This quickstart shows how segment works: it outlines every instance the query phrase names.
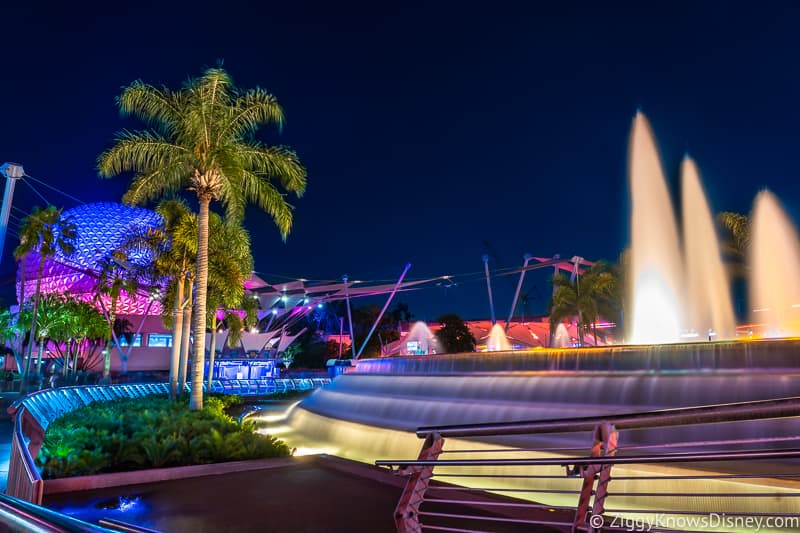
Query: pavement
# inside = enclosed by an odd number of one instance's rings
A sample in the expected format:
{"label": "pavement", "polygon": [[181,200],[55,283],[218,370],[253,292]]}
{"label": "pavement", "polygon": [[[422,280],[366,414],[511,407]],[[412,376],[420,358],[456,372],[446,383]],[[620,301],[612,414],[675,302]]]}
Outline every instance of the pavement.
{"label": "pavement", "polygon": [[[96,522],[101,518],[111,518],[168,533],[362,533],[392,533],[396,531],[393,516],[405,479],[373,466],[325,456],[301,458],[295,464],[263,470],[248,471],[122,487],[46,495],[44,506],[89,522]],[[424,522],[452,528],[475,530],[486,528],[486,522],[425,516]],[[545,533],[558,530],[525,524],[492,522],[492,532],[511,533],[535,531]],[[487,515],[486,509],[478,513],[474,507],[448,505],[445,509],[426,504],[425,510],[470,515]],[[538,518],[554,519],[553,513]],[[470,500],[476,499],[475,493],[470,493]]]}

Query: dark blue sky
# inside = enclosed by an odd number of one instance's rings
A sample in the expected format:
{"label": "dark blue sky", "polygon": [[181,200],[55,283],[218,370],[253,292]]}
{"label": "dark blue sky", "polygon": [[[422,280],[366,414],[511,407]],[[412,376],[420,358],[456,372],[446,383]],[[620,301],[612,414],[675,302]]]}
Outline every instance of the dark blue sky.
{"label": "dark blue sky", "polygon": [[[4,7],[2,114],[0,160],[21,162],[28,173],[85,201],[118,200],[129,179],[99,180],[94,167],[97,154],[110,145],[115,130],[139,125],[119,118],[113,99],[122,87],[137,78],[174,87],[221,59],[240,87],[263,86],[276,95],[286,110],[287,124],[280,141],[294,148],[309,169],[309,191],[296,203],[296,226],[285,245],[266,216],[250,210],[247,220],[255,244],[256,270],[272,281],[273,274],[328,280],[347,273],[354,279],[394,279],[408,260],[413,278],[480,271],[487,241],[494,253],[493,268],[518,265],[523,253],[615,259],[627,241],[626,144],[633,112],[640,106],[652,121],[673,183],[681,156],[688,148],[699,164],[713,209],[748,212],[755,193],[767,185],[780,196],[793,216],[800,212],[799,88],[800,9],[790,2],[761,2],[742,7],[735,2],[584,2],[442,4],[376,3],[349,6],[344,3],[243,6],[215,4],[215,10],[196,4],[110,4],[101,12],[64,6]],[[433,288],[403,297],[421,319],[454,310],[470,318],[489,315],[484,283],[477,280],[448,289]],[[533,291],[529,312],[543,312],[548,291],[546,274],[530,275],[523,292]],[[515,279],[496,279],[498,315],[506,316]],[[21,184],[14,205],[26,212],[40,200]],[[17,240],[10,236],[0,269],[6,282],[13,270],[8,253]],[[68,207],[75,202],[40,188],[51,202]]]}

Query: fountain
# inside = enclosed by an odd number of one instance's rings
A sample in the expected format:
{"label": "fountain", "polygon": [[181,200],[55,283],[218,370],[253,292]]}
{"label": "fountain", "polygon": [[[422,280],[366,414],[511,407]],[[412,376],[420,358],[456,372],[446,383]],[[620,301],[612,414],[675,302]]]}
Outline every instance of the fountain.
{"label": "fountain", "polygon": [[682,266],[674,213],[651,127],[642,113],[637,113],[633,123],[629,148],[629,168],[632,205],[631,218],[631,272],[630,285],[632,292],[631,332],[630,341],[635,344],[674,342],[680,339],[682,321],[679,288],[682,284]]}
{"label": "fountain", "polygon": [[498,324],[494,324],[491,329],[487,342],[487,351],[491,352],[494,351],[506,351],[511,350],[511,347],[504,330],[503,327]]}
{"label": "fountain", "polygon": [[[417,457],[421,443],[413,433],[419,426],[523,420],[541,420],[795,396],[800,384],[800,339],[741,342],[677,342],[691,329],[703,341],[712,331],[719,338],[732,338],[735,332],[730,300],[711,215],[695,162],[687,157],[682,164],[682,243],[651,128],[643,114],[636,114],[630,139],[631,229],[631,340],[637,343],[673,343],[574,349],[566,348],[467,354],[444,354],[433,357],[395,357],[359,361],[355,371],[337,377],[332,384],[306,398],[290,412],[278,435],[292,446],[314,449],[369,463],[381,458]],[[759,194],[753,214],[752,298],[759,306],[759,314],[781,335],[800,332],[800,249],[794,229],[770,193]],[[795,435],[800,431],[799,420],[744,422],[713,436],[761,439]],[[655,442],[679,442],[696,438],[696,428],[676,427],[650,433]],[[496,350],[503,330],[495,324],[488,345]],[[575,505],[573,496],[544,500],[548,504]],[[754,513],[764,503],[736,502]],[[791,509],[800,513],[800,499],[795,499]],[[561,324],[555,335],[564,337],[567,329]],[[626,443],[637,441],[637,435],[625,434]],[[497,444],[471,441],[469,447]]]}
{"label": "fountain", "polygon": [[694,160],[686,156],[681,165],[682,190],[683,238],[685,257],[687,318],[689,327],[698,335],[698,340],[713,339],[730,339],[735,337],[735,321],[731,301],[728,278],[721,260],[712,216],[701,184],[698,170]]}
{"label": "fountain", "polygon": [[425,322],[419,321],[413,325],[404,341],[405,343],[404,348],[400,351],[405,355],[424,355],[442,353],[438,340],[429,328]]}
{"label": "fountain", "polygon": [[735,337],[735,325],[727,277],[721,261],[712,217],[695,162],[687,156],[681,164],[682,192],[683,254],[682,258],[675,218],[651,127],[642,113],[637,113],[633,125],[630,144],[630,178],[632,205],[631,224],[631,267],[632,307],[631,342],[636,344],[677,342],[683,339],[726,339]]}
{"label": "fountain", "polygon": [[781,207],[776,197],[768,191],[762,191],[756,197],[752,217],[751,247],[749,261],[751,268],[750,290],[752,321],[762,327],[761,337],[782,337],[800,334],[800,253],[797,232]]}
{"label": "fountain", "polygon": [[567,328],[564,323],[559,323],[556,328],[553,338],[553,342],[551,344],[553,348],[566,348],[572,346],[570,336]]}

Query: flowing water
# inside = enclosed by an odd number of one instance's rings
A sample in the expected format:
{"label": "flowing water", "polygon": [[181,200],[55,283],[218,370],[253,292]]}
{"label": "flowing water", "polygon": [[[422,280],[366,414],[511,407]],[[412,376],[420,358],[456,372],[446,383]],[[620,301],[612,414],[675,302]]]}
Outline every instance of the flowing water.
{"label": "flowing water", "polygon": [[499,324],[494,324],[491,330],[487,342],[487,351],[493,352],[494,351],[507,351],[511,349],[511,347],[504,330]]}
{"label": "flowing water", "polygon": [[735,322],[731,301],[728,278],[722,263],[712,216],[695,162],[687,156],[681,165],[683,238],[685,254],[687,321],[688,328],[698,335],[699,341],[712,337],[718,339],[729,339],[735,337]]}
{"label": "flowing water", "polygon": [[412,327],[404,341],[404,345],[400,352],[405,355],[424,355],[442,353],[442,350],[436,337],[424,322],[418,321]]}
{"label": "flowing water", "polygon": [[761,335],[767,337],[783,337],[800,335],[800,252],[796,230],[774,195],[768,191],[763,191],[757,195],[753,208],[751,243],[749,262],[751,267],[750,290],[752,321],[760,326]]}
{"label": "flowing water", "polygon": [[675,342],[680,339],[683,320],[681,311],[683,306],[679,296],[679,289],[682,285],[682,264],[673,208],[651,126],[642,113],[637,113],[633,123],[629,147],[629,171],[631,198],[631,275],[630,285],[632,304],[630,342],[635,344]]}

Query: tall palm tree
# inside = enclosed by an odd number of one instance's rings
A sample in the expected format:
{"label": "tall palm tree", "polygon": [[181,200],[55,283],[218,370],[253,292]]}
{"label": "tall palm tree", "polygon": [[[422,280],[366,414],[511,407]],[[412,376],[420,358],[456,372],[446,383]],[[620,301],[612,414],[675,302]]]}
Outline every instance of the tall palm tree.
{"label": "tall palm tree", "polygon": [[[38,253],[39,261],[31,324],[31,332],[24,365],[23,376],[27,376],[29,363],[32,351],[33,343],[36,338],[37,316],[41,292],[41,281],[46,259],[59,255],[68,256],[74,252],[77,235],[76,225],[67,217],[63,216],[62,210],[51,205],[43,209],[35,207],[30,214],[23,219],[20,231],[20,243],[14,251],[14,255],[18,260],[23,259],[32,253]],[[41,357],[37,361],[37,373],[41,371]]]}
{"label": "tall palm tree", "polygon": [[150,131],[120,132],[115,145],[99,156],[98,167],[101,176],[108,177],[132,170],[136,175],[123,200],[131,204],[140,204],[185,190],[194,191],[199,204],[198,231],[198,256],[195,280],[196,298],[193,329],[195,342],[190,406],[194,409],[202,408],[202,380],[205,357],[206,306],[208,270],[209,207],[212,200],[220,201],[231,218],[242,219],[246,203],[254,203],[272,217],[284,240],[292,227],[292,209],[281,190],[301,196],[306,188],[306,171],[294,152],[284,147],[268,146],[254,138],[254,134],[263,125],[283,126],[283,112],[275,97],[261,88],[245,91],[237,90],[227,72],[220,68],[210,68],[198,78],[190,79],[181,90],[175,91],[137,81],[124,89],[118,100],[120,111],[126,115],[135,115],[151,127]]}
{"label": "tall palm tree", "polygon": [[584,330],[593,325],[595,342],[597,338],[596,322],[603,312],[611,312],[614,307],[620,305],[614,301],[617,294],[616,288],[616,278],[604,263],[598,262],[582,275],[573,283],[561,274],[554,276],[553,281],[555,289],[552,296],[550,306],[550,317],[551,337],[556,325],[565,318],[573,316],[578,316],[578,332],[581,345],[584,345]]}

